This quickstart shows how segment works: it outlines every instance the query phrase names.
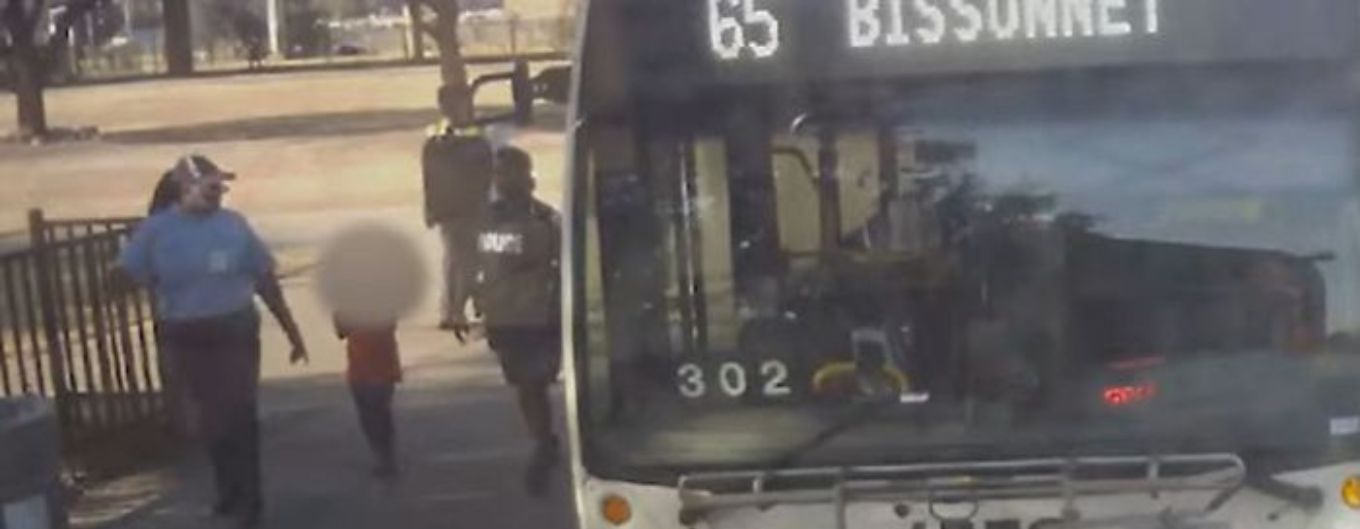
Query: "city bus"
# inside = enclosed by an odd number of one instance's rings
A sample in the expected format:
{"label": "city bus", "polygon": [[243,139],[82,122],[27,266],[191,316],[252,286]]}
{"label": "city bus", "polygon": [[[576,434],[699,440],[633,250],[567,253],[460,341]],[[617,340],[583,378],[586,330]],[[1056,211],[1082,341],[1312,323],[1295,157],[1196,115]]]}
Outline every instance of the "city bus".
{"label": "city bus", "polygon": [[569,97],[563,272],[565,391],[578,524],[580,528],[1360,528],[1360,198],[1357,194],[1358,2],[1330,0],[588,0],[583,6]]}

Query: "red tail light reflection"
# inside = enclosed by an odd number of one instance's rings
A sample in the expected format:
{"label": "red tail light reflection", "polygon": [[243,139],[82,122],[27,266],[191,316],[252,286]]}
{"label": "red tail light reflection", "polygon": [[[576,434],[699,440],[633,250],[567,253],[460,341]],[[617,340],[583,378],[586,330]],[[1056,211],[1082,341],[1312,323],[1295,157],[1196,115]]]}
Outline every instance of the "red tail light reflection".
{"label": "red tail light reflection", "polygon": [[1150,400],[1156,396],[1158,389],[1154,382],[1143,382],[1141,383],[1107,387],[1102,394],[1103,400],[1108,407],[1123,407]]}

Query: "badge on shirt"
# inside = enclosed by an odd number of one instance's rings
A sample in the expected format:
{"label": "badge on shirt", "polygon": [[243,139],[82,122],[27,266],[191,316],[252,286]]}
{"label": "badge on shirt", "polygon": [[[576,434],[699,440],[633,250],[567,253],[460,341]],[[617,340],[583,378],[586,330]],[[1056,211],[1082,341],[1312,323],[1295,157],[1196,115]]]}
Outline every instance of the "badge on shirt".
{"label": "badge on shirt", "polygon": [[226,273],[229,269],[230,260],[227,251],[219,249],[209,252],[208,266],[209,272],[216,274]]}
{"label": "badge on shirt", "polygon": [[519,255],[523,253],[523,238],[520,233],[506,232],[492,232],[488,231],[479,235],[479,248],[481,252],[491,254],[500,254]]}

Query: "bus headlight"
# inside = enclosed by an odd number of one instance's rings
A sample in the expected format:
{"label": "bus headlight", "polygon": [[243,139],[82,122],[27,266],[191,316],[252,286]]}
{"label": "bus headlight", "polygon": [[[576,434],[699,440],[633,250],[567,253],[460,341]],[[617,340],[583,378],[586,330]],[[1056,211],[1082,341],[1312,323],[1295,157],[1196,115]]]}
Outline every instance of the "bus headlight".
{"label": "bus headlight", "polygon": [[1354,510],[1360,510],[1360,475],[1353,475],[1345,479],[1342,484],[1340,490],[1341,498],[1344,504]]}
{"label": "bus headlight", "polygon": [[631,519],[632,513],[631,506],[627,500],[618,495],[611,494],[604,497],[600,504],[601,515],[603,519],[615,526],[621,526],[627,523]]}

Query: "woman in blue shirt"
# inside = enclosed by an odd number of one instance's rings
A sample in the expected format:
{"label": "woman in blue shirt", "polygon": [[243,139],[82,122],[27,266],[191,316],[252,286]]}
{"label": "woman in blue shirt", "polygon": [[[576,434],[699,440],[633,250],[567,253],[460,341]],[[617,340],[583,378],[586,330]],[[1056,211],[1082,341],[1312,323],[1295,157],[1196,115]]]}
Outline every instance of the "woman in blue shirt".
{"label": "woman in blue shirt", "polygon": [[252,300],[257,292],[280,323],[291,343],[293,363],[307,360],[306,349],[275,276],[275,263],[271,253],[239,213],[222,207],[222,197],[233,174],[223,171],[204,156],[193,155],[181,158],[170,172],[180,191],[178,204],[146,219],[138,227],[119,259],[119,270],[128,279],[153,289],[162,340],[175,372],[197,409],[201,436],[207,443],[219,495],[213,513],[236,518],[248,527],[258,523],[262,507],[258,424],[255,410],[260,358],[259,317]]}

